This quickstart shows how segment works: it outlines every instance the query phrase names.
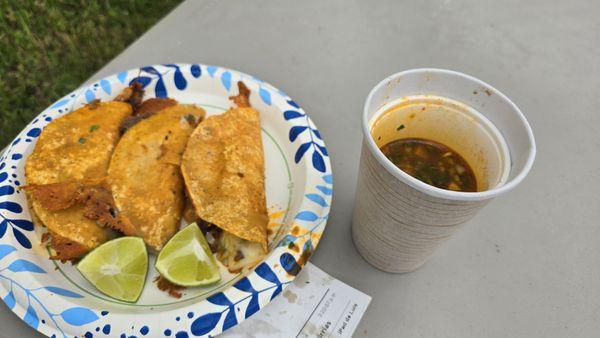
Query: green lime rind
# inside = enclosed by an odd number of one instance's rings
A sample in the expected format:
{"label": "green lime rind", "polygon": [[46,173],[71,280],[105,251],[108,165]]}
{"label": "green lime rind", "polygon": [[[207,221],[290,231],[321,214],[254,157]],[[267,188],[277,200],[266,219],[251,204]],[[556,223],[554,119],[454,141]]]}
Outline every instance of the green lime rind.
{"label": "green lime rind", "polygon": [[172,237],[159,254],[155,266],[161,275],[169,281],[174,284],[187,287],[201,286],[215,283],[221,279],[219,268],[215,258],[212,254],[204,236],[196,223],[192,223]]}
{"label": "green lime rind", "polygon": [[135,237],[121,237],[105,243],[95,249],[89,253],[77,264],[77,268],[85,278],[101,292],[106,295],[115,299],[127,302],[134,302],[138,300],[143,290],[145,284],[148,267],[148,255],[145,243],[141,238]]}

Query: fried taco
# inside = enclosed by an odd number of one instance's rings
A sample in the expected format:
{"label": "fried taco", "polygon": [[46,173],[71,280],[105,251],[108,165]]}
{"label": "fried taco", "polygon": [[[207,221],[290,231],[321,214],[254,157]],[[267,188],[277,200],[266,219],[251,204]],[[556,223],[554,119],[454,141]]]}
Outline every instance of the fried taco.
{"label": "fried taco", "polygon": [[108,181],[120,222],[115,224],[116,229],[127,235],[141,237],[152,249],[159,251],[178,230],[184,205],[184,185],[180,170],[181,157],[189,137],[198,123],[205,115],[204,110],[193,105],[184,105],[168,99],[150,99],[150,104],[155,107],[149,112],[137,113],[132,122],[125,123],[125,132],[113,153],[108,172]]}
{"label": "fried taco", "polygon": [[120,137],[119,126],[124,119],[132,114],[132,106],[126,102],[94,102],[52,121],[43,129],[33,151],[26,161],[25,174],[27,184],[25,188],[35,222],[46,226],[50,239],[50,245],[54,251],[52,259],[71,260],[79,258],[111,237],[111,231],[86,216],[86,206],[76,201],[82,186],[98,184],[106,175],[113,151]]}
{"label": "fried taco", "polygon": [[267,252],[267,232],[268,216],[266,207],[264,165],[264,157],[261,134],[259,113],[249,105],[249,91],[242,82],[239,82],[240,95],[231,98],[238,107],[230,109],[223,114],[209,117],[201,122],[190,137],[182,159],[181,168],[187,193],[209,242],[218,259],[232,272],[252,267],[262,260]]}

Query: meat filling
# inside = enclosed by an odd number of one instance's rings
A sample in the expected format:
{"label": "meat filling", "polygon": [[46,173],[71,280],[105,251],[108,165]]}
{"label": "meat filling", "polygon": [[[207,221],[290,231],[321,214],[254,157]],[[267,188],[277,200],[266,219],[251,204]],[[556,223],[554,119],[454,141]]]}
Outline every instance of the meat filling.
{"label": "meat filling", "polygon": [[144,89],[142,88],[142,84],[138,82],[134,82],[132,85],[124,89],[115,99],[115,101],[119,101],[126,102],[132,105],[133,109],[135,110],[141,105],[144,94]]}
{"label": "meat filling", "polygon": [[84,216],[89,219],[96,221],[99,225],[111,228],[118,231],[132,233],[133,227],[129,221],[124,216],[120,215],[114,201],[110,188],[104,182],[86,183],[67,182],[44,185],[27,186],[24,189],[31,191],[35,199],[40,203],[42,207],[51,211],[56,211],[66,209],[75,204],[84,204]]}
{"label": "meat filling", "polygon": [[119,127],[119,130],[122,135],[124,133],[129,129],[142,120],[146,119],[155,114],[161,110],[166,108],[177,104],[176,100],[169,98],[152,98],[145,101],[134,107],[134,114],[125,118],[121,123]]}
{"label": "meat filling", "polygon": [[251,107],[250,100],[249,102],[250,91],[242,81],[238,81],[238,87],[239,93],[237,96],[233,96],[229,97],[238,107]]}
{"label": "meat filling", "polygon": [[177,298],[181,298],[182,296],[182,291],[186,288],[172,283],[165,278],[161,276],[159,276],[154,279],[154,281],[159,289],[166,292],[172,297]]}

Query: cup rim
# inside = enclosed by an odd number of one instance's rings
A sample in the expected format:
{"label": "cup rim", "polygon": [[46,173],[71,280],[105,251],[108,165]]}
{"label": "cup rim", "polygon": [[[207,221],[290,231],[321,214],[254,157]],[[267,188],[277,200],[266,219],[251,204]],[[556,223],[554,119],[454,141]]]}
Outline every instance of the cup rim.
{"label": "cup rim", "polygon": [[[472,76],[459,72],[445,69],[431,68],[417,68],[398,72],[387,77],[381,81],[371,90],[366,99],[364,104],[362,118],[362,125],[365,141],[370,151],[381,165],[393,176],[419,191],[431,196],[450,200],[467,201],[477,201],[490,199],[514,189],[527,175],[532,168],[536,153],[536,148],[534,136],[531,128],[526,118],[519,108],[504,94],[492,86]],[[413,177],[404,172],[394,165],[381,151],[377,146],[371,134],[369,123],[369,106],[376,91],[387,84],[390,81],[402,76],[417,73],[433,73],[449,75],[461,77],[466,79],[489,90],[507,103],[516,113],[517,117],[525,128],[529,144],[529,148],[525,164],[521,171],[511,179],[506,181],[504,184],[481,192],[460,192],[443,189],[432,186]]]}

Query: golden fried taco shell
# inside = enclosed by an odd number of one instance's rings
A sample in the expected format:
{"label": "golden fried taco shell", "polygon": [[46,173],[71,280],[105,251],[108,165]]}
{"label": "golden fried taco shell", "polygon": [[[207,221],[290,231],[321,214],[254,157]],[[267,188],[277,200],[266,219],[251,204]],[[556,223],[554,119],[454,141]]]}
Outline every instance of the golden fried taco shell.
{"label": "golden fried taco shell", "polygon": [[259,113],[251,107],[233,108],[220,115],[212,116],[201,122],[190,138],[183,156],[181,168],[189,196],[199,217],[205,221],[211,223],[241,239],[260,244],[264,255],[267,251],[267,229],[268,217],[266,206],[264,179],[264,157],[261,137]]}
{"label": "golden fried taco shell", "polygon": [[[118,129],[120,122],[132,113],[132,107],[126,102],[109,102],[103,103],[95,102],[54,120],[44,128],[32,153],[28,158],[25,167],[25,174],[28,186],[38,186],[75,181],[91,181],[100,180],[106,176],[110,158],[120,136]],[[106,241],[110,236],[110,231],[83,216],[83,205],[74,205],[62,210],[49,210],[43,207],[40,201],[27,192],[34,213],[38,220],[46,226],[57,242],[60,237],[60,245],[54,248],[57,252],[56,258],[66,260],[77,258]],[[78,250],[66,250],[74,247]]]}
{"label": "golden fried taco shell", "polygon": [[128,220],[132,227],[120,230],[127,235],[141,236],[152,249],[159,251],[178,229],[184,204],[183,182],[179,168],[181,157],[189,137],[197,124],[204,116],[204,110],[192,105],[174,105],[166,108],[145,119],[138,122],[125,132],[113,154],[108,172],[108,180],[119,214]]}

